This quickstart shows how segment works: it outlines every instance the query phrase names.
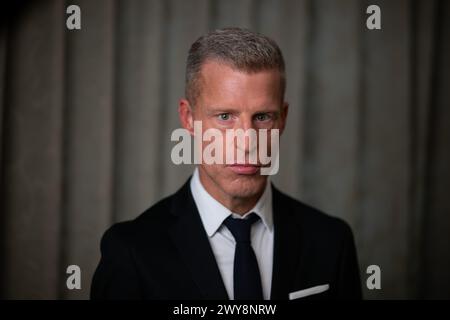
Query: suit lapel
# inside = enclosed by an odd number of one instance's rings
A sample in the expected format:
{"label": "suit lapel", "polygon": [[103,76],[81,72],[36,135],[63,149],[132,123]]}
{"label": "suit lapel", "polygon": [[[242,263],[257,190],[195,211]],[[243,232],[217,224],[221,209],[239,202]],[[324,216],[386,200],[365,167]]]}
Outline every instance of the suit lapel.
{"label": "suit lapel", "polygon": [[192,275],[194,281],[200,290],[205,299],[221,299],[226,300],[228,297],[220,272],[199,214],[190,190],[190,179],[174,196],[172,208],[172,214],[176,215],[178,218],[170,230],[170,235],[182,259]]}
{"label": "suit lapel", "polygon": [[283,199],[283,195],[278,190],[272,186],[273,193],[273,203],[274,233],[274,247],[273,270],[271,296],[271,300],[286,300],[294,282],[296,280],[299,268],[299,262],[301,246],[300,235],[299,231],[300,229],[298,222],[293,216],[293,208],[290,208],[288,199]]}
{"label": "suit lapel", "polygon": [[[171,213],[178,217],[176,221],[169,231],[170,236],[187,268],[190,272],[194,281],[205,299],[225,300],[229,299],[216,261],[210,245],[199,214],[190,190],[190,179],[174,196]],[[293,216],[293,210],[282,194],[272,186],[273,201],[274,241],[273,273],[272,277],[271,300],[286,300],[294,282],[297,278],[300,262],[301,243],[299,230],[301,230],[298,222]]]}

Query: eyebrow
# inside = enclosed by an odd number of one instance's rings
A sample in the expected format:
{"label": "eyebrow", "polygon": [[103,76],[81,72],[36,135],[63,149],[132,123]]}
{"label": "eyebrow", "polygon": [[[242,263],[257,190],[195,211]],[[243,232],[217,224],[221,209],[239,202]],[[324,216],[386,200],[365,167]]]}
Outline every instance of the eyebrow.
{"label": "eyebrow", "polygon": [[207,107],[207,112],[210,113],[224,112],[233,113],[239,111],[239,109],[235,109],[228,107],[210,106]]}
{"label": "eyebrow", "polygon": [[[241,110],[228,107],[210,106],[208,106],[206,111],[208,114],[219,113],[236,113],[241,112]],[[278,107],[263,107],[262,109],[258,110],[255,111],[254,114],[265,113],[279,113],[280,111]]]}

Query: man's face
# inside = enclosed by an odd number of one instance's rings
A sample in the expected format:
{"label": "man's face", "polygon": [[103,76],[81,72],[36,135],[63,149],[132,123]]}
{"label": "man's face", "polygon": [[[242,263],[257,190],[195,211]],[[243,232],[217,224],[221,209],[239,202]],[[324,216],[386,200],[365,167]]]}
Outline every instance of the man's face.
{"label": "man's face", "polygon": [[[211,61],[202,65],[201,74],[200,94],[197,98],[195,106],[189,106],[187,101],[180,101],[180,115],[183,119],[182,111],[183,105],[190,110],[186,112],[188,120],[186,127],[192,132],[191,124],[195,121],[202,121],[202,132],[212,128],[220,130],[225,141],[227,129],[257,130],[268,129],[268,150],[270,150],[270,129],[279,129],[281,133],[284,128],[287,111],[287,105],[282,102],[280,75],[277,70],[268,70],[255,73],[249,73],[233,69],[227,65]],[[250,146],[247,137],[244,144],[240,146],[236,143],[235,148],[241,148],[245,155],[245,165],[236,164],[209,164],[202,163],[199,167],[200,178],[204,186],[212,195],[217,197],[248,198],[259,196],[264,189],[267,177],[260,174],[260,165],[249,165],[249,158]],[[229,149],[222,140],[224,160]],[[211,142],[203,142],[203,149]],[[235,158],[238,150],[234,150]]]}

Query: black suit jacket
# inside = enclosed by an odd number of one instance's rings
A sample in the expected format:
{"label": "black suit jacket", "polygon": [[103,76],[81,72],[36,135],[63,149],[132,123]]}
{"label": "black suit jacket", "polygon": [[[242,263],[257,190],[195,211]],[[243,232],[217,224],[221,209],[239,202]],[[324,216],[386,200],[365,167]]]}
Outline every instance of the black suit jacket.
{"label": "black suit jacket", "polygon": [[[180,190],[170,197],[163,199],[134,220],[113,225],[104,235],[101,242],[102,257],[94,275],[91,288],[91,299],[229,299],[200,217],[192,195],[188,181]],[[319,285],[329,284],[330,290],[308,297],[315,299],[329,298],[356,299],[362,298],[359,271],[352,232],[348,225],[340,219],[328,216],[282,193],[272,186],[273,191],[274,245],[273,271],[271,299],[288,299],[288,293]]]}

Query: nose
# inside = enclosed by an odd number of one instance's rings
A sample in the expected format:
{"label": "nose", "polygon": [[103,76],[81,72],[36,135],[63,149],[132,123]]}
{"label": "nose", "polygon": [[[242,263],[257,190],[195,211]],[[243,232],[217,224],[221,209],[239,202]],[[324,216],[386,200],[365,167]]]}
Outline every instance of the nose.
{"label": "nose", "polygon": [[[250,152],[254,152],[257,146],[257,132],[255,129],[253,120],[250,115],[242,115],[239,122],[237,124],[237,128],[234,129],[239,129],[245,132],[243,136],[237,134],[236,148],[241,149],[245,154],[249,154]],[[239,141],[239,140],[243,138],[243,141]]]}
{"label": "nose", "polygon": [[239,122],[238,123],[238,128],[242,129],[242,130],[246,131],[250,129],[254,129],[254,126],[252,117],[248,115],[242,115],[242,116]]}

